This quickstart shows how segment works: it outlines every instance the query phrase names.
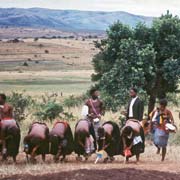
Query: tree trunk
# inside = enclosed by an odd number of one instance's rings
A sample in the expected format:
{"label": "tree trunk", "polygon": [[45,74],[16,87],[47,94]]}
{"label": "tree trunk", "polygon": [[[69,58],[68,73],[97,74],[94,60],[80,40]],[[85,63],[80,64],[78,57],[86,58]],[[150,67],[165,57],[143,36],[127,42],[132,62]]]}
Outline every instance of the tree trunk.
{"label": "tree trunk", "polygon": [[148,106],[148,117],[149,115],[154,109],[156,101],[156,97],[153,93],[152,95],[150,95]]}
{"label": "tree trunk", "polygon": [[150,96],[148,106],[148,117],[149,119],[149,115],[154,109],[156,101],[156,99],[159,93],[158,93],[160,89],[161,79],[161,71],[157,71],[156,74],[155,83],[154,88],[153,86],[150,90]]}

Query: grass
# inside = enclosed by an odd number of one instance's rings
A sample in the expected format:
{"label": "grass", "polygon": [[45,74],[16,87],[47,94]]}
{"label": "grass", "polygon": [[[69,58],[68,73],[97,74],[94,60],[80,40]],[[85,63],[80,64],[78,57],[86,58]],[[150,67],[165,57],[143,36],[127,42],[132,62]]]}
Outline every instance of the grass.
{"label": "grass", "polygon": [[18,91],[22,91],[24,90],[29,94],[33,96],[37,95],[41,95],[46,92],[50,92],[63,93],[63,95],[72,95],[70,94],[78,95],[82,94],[87,91],[92,84],[90,80],[90,78],[92,71],[76,70],[78,71],[69,71],[57,73],[46,72],[46,71],[35,73],[28,73],[24,72],[20,73],[15,72],[7,73],[3,73],[5,72],[0,73],[1,77],[2,77],[0,82],[1,90],[2,91],[7,93],[15,90]]}
{"label": "grass", "polygon": [[[66,39],[39,39],[37,43],[32,39],[25,39],[24,42],[16,43],[0,42],[1,49],[0,47],[0,71],[40,71],[44,70],[53,71],[63,70],[92,69],[91,61],[93,57],[98,51],[94,48],[93,40],[89,40],[85,41],[70,39],[64,40]],[[27,62],[27,66],[23,66],[24,62]]]}

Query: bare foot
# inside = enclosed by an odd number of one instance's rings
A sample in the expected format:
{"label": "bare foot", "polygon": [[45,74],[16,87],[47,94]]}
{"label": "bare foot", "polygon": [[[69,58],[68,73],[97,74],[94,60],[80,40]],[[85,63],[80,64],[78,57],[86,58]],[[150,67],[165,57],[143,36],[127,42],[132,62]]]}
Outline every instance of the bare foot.
{"label": "bare foot", "polygon": [[82,161],[82,157],[79,156],[77,157],[76,158],[77,161]]}
{"label": "bare foot", "polygon": [[106,163],[107,163],[109,158],[107,157],[106,157],[103,162]]}

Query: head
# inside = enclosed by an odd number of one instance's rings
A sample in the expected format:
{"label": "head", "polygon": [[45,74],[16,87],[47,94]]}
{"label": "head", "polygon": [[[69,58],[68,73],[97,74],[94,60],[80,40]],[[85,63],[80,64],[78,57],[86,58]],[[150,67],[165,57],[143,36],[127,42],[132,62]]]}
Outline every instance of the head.
{"label": "head", "polygon": [[80,148],[84,148],[83,149],[86,155],[87,154],[91,152],[89,152],[90,146],[89,139],[90,137],[88,132],[78,132],[80,131],[76,132],[76,135],[75,135],[77,139],[78,144],[82,147]]}
{"label": "head", "polygon": [[159,102],[159,107],[162,112],[166,107],[167,105],[167,100],[165,99],[161,99]]}
{"label": "head", "polygon": [[137,89],[133,87],[132,89],[131,87],[129,94],[131,95],[129,96],[133,98],[137,96]]}
{"label": "head", "polygon": [[99,127],[98,130],[98,135],[99,139],[101,139],[105,137],[105,131],[103,127]]}
{"label": "head", "polygon": [[100,94],[97,88],[92,88],[90,91],[90,95],[93,99],[97,99],[98,98]]}
{"label": "head", "polygon": [[129,139],[132,139],[133,135],[133,131],[132,127],[128,126],[126,126],[123,131],[123,136]]}
{"label": "head", "polygon": [[58,153],[61,152],[62,148],[62,143],[63,139],[58,136],[51,133],[49,135],[49,142],[51,143],[50,147],[53,149],[54,149],[58,150]]}
{"label": "head", "polygon": [[0,94],[0,105],[4,105],[6,101],[6,95],[4,94]]}

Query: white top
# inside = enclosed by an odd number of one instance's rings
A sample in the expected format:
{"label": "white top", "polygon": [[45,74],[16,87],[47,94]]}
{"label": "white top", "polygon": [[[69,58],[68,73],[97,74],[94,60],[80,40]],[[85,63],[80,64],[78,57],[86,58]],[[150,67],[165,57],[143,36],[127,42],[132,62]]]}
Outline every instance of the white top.
{"label": "white top", "polygon": [[129,112],[129,117],[133,117],[133,106],[135,102],[138,97],[137,95],[136,97],[132,98],[131,103],[130,101]]}
{"label": "white top", "polygon": [[87,118],[87,114],[88,116],[89,109],[87,105],[84,105],[82,109],[81,116],[82,114],[82,118]]}

